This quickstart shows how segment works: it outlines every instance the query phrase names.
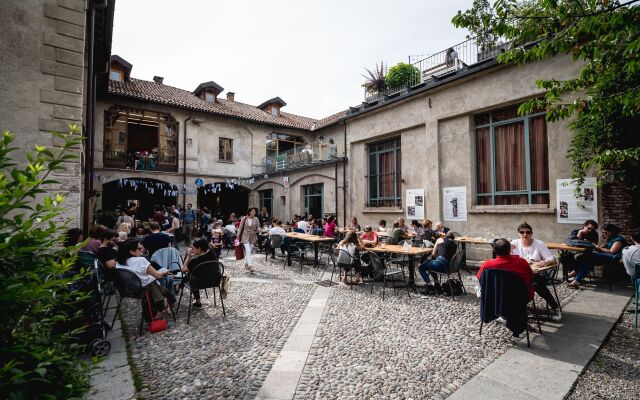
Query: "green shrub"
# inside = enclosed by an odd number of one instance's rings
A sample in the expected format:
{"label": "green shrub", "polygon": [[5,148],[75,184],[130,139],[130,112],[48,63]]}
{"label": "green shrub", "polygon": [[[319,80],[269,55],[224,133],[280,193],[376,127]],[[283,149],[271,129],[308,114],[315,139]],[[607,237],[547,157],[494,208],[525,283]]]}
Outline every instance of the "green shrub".
{"label": "green shrub", "polygon": [[83,329],[70,330],[68,322],[74,315],[74,302],[83,300],[84,295],[67,290],[68,284],[82,277],[83,270],[67,279],[75,260],[75,248],[60,247],[66,224],[61,218],[63,197],[59,194],[51,195],[51,190],[59,183],[49,178],[53,172],[63,170],[66,164],[78,158],[70,152],[82,143],[77,127],[71,125],[69,134],[53,133],[60,147],[50,148],[36,145],[35,151],[26,155],[27,163],[17,164],[11,158],[13,136],[5,131],[0,139],[0,311],[0,398],[19,399],[58,399],[80,397],[88,388],[88,372],[86,364],[79,361],[78,355],[82,348],[71,339]]}
{"label": "green shrub", "polygon": [[390,88],[399,88],[405,86],[412,86],[420,83],[420,72],[418,68],[406,63],[399,63],[389,69],[385,79],[386,86]]}

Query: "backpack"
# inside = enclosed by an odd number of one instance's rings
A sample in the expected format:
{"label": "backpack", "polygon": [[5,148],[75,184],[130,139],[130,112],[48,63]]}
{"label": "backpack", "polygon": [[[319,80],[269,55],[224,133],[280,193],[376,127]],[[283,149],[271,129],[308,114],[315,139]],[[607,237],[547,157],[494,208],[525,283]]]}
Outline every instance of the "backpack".
{"label": "backpack", "polygon": [[442,284],[442,291],[445,296],[451,296],[451,288],[453,291],[453,295],[455,296],[459,296],[463,294],[462,284],[458,279],[454,279],[452,278]]}

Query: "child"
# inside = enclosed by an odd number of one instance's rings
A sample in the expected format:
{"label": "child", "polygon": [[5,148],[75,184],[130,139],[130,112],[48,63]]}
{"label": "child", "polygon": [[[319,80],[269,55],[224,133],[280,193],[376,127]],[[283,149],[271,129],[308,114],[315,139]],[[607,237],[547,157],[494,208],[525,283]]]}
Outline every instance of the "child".
{"label": "child", "polygon": [[211,242],[213,246],[216,257],[219,258],[221,257],[222,247],[223,243],[222,242],[222,230],[218,228],[213,230],[213,234]]}

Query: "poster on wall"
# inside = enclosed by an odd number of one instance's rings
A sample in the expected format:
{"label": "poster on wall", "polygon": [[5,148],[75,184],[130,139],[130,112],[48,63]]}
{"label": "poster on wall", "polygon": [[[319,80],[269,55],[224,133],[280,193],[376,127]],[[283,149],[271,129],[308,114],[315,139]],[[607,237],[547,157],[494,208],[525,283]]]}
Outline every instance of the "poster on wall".
{"label": "poster on wall", "polygon": [[447,187],[443,188],[443,205],[444,221],[467,221],[467,210],[466,187],[462,186],[463,187]]}
{"label": "poster on wall", "polygon": [[406,192],[406,216],[409,220],[413,219],[417,219],[419,220],[424,219],[425,211],[425,189],[408,189]]}
{"label": "poster on wall", "polygon": [[576,186],[572,179],[556,179],[557,203],[557,223],[581,224],[588,219],[598,220],[597,190],[595,177],[586,178],[579,194],[575,192]]}

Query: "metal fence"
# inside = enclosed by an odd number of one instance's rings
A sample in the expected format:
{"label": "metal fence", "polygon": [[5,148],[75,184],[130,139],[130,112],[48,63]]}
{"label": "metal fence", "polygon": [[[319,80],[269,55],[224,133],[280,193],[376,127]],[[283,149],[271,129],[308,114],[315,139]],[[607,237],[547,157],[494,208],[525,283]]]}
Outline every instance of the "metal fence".
{"label": "metal fence", "polygon": [[263,169],[263,173],[269,173],[311,165],[316,163],[333,159],[337,157],[337,145],[319,141],[302,146],[298,146],[293,149],[280,153],[276,156],[270,156],[263,158],[262,163]]}
{"label": "metal fence", "polygon": [[387,87],[382,91],[374,93],[365,92],[365,102],[370,102],[375,101],[402,91],[422,83],[441,78],[482,61],[490,59],[498,55],[509,47],[509,43],[498,44],[487,50],[481,50],[474,39],[468,40],[454,45],[447,49],[411,63],[419,73],[412,76],[409,82],[405,85],[398,87]]}

